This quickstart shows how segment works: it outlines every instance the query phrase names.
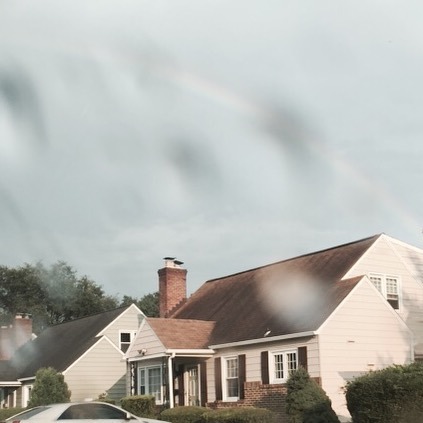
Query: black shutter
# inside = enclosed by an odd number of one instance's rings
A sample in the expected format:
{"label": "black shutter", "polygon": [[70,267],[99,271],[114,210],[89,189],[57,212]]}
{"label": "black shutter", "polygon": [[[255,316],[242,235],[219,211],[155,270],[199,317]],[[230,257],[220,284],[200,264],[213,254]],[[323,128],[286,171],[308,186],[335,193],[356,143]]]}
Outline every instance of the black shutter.
{"label": "black shutter", "polygon": [[180,365],[178,369],[178,404],[179,406],[183,406],[185,405],[185,401],[184,382],[184,366]]}
{"label": "black shutter", "polygon": [[261,372],[262,384],[269,384],[269,366],[268,355],[268,351],[265,351],[261,352]]}
{"label": "black shutter", "polygon": [[298,348],[298,365],[299,367],[303,367],[306,370],[308,370],[307,351],[307,347],[305,346]]}
{"label": "black shutter", "polygon": [[201,402],[201,406],[205,407],[207,402],[208,402],[207,379],[207,363],[203,361],[200,365],[200,384]]}
{"label": "black shutter", "polygon": [[247,355],[243,354],[238,356],[238,370],[239,390],[239,399],[244,399],[245,397],[245,393],[244,384],[246,380],[246,356]]}
{"label": "black shutter", "polygon": [[216,399],[217,401],[221,401],[223,397],[222,394],[222,384],[221,363],[221,358],[219,357],[214,359],[216,360],[214,362],[215,366],[215,391]]}

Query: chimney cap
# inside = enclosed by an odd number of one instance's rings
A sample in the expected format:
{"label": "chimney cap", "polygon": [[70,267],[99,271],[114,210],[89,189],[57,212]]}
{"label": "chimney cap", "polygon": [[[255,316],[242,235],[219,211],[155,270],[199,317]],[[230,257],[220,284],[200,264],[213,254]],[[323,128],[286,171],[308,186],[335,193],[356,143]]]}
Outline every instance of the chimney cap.
{"label": "chimney cap", "polygon": [[168,256],[170,257],[164,257],[165,263],[165,267],[169,267],[180,268],[183,263],[182,261],[176,259],[176,257],[172,257]]}

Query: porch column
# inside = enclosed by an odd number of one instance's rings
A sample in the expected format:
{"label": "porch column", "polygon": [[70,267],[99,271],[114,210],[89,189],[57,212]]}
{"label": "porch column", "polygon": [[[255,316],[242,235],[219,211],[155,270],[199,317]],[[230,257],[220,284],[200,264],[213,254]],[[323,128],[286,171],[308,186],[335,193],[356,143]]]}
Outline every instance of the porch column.
{"label": "porch column", "polygon": [[168,357],[168,377],[169,397],[169,406],[170,408],[174,408],[174,394],[173,375],[173,362],[174,354],[173,354]]}

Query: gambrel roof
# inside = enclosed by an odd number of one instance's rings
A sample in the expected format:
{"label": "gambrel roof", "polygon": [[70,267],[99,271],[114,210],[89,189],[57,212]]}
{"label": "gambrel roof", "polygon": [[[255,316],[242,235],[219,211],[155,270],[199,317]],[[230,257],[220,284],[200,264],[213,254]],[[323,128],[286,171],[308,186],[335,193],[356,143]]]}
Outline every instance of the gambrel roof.
{"label": "gambrel roof", "polygon": [[223,344],[263,338],[265,333],[270,332],[269,336],[280,336],[317,330],[363,277],[358,277],[342,280],[348,271],[376,241],[382,235],[376,235],[358,241],[289,259],[224,277],[210,280],[203,284],[169,320],[178,319],[191,319],[215,322],[215,326],[209,340],[209,345]]}
{"label": "gambrel roof", "polygon": [[130,307],[126,306],[60,324],[52,326],[43,331],[35,340],[28,342],[16,352],[11,362],[16,370],[18,379],[29,378],[34,377],[37,370],[44,367],[53,367],[59,372],[63,372],[99,340],[100,333]]}

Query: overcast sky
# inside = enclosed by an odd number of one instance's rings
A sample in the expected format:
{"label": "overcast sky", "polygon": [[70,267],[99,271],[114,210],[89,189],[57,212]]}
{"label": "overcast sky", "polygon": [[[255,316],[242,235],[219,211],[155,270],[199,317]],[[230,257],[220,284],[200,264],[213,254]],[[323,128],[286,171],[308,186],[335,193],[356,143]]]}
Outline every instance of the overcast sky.
{"label": "overcast sky", "polygon": [[12,267],[41,260],[46,266],[61,259],[99,283],[108,294],[140,296],[157,290],[157,272],[166,256],[178,257],[187,269],[189,293],[211,279],[383,232],[423,248],[422,192],[423,122],[423,3],[419,1],[325,1],[251,0],[51,1],[0,1],[0,264]]}

